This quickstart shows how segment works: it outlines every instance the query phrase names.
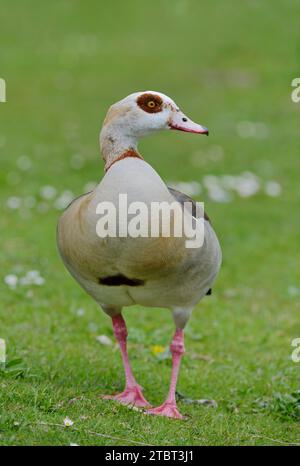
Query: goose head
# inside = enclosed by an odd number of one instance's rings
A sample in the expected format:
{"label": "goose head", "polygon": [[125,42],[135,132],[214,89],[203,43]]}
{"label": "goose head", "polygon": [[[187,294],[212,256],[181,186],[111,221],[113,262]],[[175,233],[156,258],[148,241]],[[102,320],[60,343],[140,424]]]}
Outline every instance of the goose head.
{"label": "goose head", "polygon": [[171,98],[159,92],[153,91],[147,91],[134,93],[114,104],[108,110],[100,135],[100,144],[103,157],[108,166],[112,161],[126,151],[136,151],[138,139],[159,130],[175,130],[199,134],[203,134],[208,135],[208,130],[203,126],[194,122],[184,114]]}

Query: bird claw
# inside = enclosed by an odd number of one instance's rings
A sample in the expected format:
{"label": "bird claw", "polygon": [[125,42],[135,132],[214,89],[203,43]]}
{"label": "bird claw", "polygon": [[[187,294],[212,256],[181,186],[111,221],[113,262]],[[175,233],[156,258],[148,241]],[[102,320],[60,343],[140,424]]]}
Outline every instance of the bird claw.
{"label": "bird claw", "polygon": [[141,388],[138,386],[134,386],[136,387],[125,388],[125,390],[119,394],[113,395],[102,395],[100,396],[104,399],[111,399],[119,402],[125,405],[131,405],[142,408],[145,407],[149,408],[151,406],[149,402],[143,396]]}
{"label": "bird claw", "polygon": [[154,408],[146,410],[146,414],[156,415],[168,417],[176,419],[181,419],[181,420],[185,419],[180,413],[177,408],[176,403],[164,402],[161,406]]}

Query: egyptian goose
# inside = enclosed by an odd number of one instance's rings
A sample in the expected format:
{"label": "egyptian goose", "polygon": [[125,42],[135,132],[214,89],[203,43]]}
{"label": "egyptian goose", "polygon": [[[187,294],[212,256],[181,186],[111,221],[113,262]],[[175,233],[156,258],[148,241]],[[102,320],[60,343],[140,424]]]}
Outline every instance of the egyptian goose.
{"label": "egyptian goose", "polygon": [[[146,237],[109,237],[100,237],[96,232],[98,219],[97,206],[102,202],[111,202],[119,215],[119,194],[127,193],[128,203],[138,201],[148,206],[153,202],[182,203],[192,200],[184,194],[168,187],[153,168],[142,158],[137,149],[137,143],[140,138],[158,130],[169,129],[199,134],[208,134],[208,130],[190,120],[169,97],[159,92],[148,91],[131,94],[109,108],[100,133],[100,145],[105,165],[105,175],[94,190],[74,200],[63,213],[58,223],[58,247],[66,267],[72,275],[112,319],[113,330],[120,347],[127,385],[122,393],[103,397],[144,408],[146,413],[182,419],[176,405],[175,392],[181,358],[184,353],[184,329],[195,305],[210,291],[221,264],[221,249],[215,233],[207,217],[202,218],[205,233],[202,247],[187,248],[183,237],[168,236]],[[127,352],[127,330],[121,308],[135,304],[171,309],[176,329],[170,347],[172,358],[172,370],[170,388],[166,401],[160,407],[152,408],[142,393],[142,389],[137,383],[131,369]],[[201,221],[195,215],[194,204],[192,213],[194,222]]]}

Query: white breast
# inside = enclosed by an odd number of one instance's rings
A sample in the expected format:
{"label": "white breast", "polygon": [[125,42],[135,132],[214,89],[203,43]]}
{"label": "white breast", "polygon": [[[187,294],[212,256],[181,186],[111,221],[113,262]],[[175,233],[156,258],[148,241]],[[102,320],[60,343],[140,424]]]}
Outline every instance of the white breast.
{"label": "white breast", "polygon": [[140,201],[149,204],[155,201],[166,201],[171,202],[173,199],[161,177],[157,173],[149,164],[142,160],[137,158],[126,158],[113,165],[108,171],[95,190],[96,197],[102,201],[107,200],[118,203],[118,197],[120,193],[128,194],[128,202]]}
{"label": "white breast", "polygon": [[[84,227],[84,232],[76,234],[76,245],[70,259],[65,262],[70,271],[88,292],[101,304],[114,305],[128,305],[136,303],[147,306],[163,307],[192,306],[200,300],[210,287],[219,269],[221,260],[221,250],[215,234],[209,223],[205,221],[205,241],[200,249],[186,249],[185,238],[129,238],[97,238],[96,233],[97,216],[96,211],[99,202],[110,202],[118,206],[120,194],[127,194],[128,204],[137,201],[143,202],[150,208],[151,202],[174,202],[174,198],[163,181],[151,166],[142,160],[129,158],[118,162],[111,167],[89,198],[86,209],[77,214],[83,201],[78,200],[70,209],[72,217],[72,226],[68,227],[68,217],[64,222],[64,235],[74,234],[76,219],[81,216],[81,223]],[[113,275],[121,274],[132,279],[141,279],[146,283],[142,286],[132,287],[123,286],[115,287],[99,285],[99,278]],[[82,260],[80,257],[82,248]]]}

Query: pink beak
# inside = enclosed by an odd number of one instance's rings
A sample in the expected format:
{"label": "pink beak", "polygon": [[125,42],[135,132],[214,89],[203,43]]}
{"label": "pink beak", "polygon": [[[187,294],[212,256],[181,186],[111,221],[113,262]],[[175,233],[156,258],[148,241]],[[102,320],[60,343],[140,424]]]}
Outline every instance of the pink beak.
{"label": "pink beak", "polygon": [[194,122],[188,118],[180,111],[178,112],[174,113],[172,117],[169,121],[169,125],[170,129],[199,134],[203,134],[208,135],[209,133],[208,129],[205,127]]}

